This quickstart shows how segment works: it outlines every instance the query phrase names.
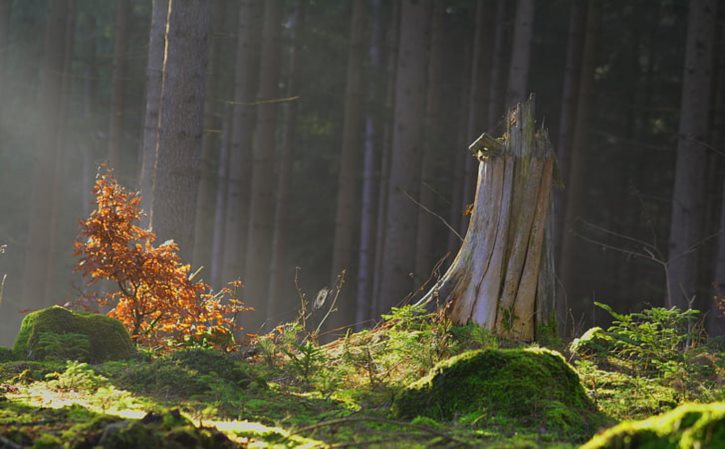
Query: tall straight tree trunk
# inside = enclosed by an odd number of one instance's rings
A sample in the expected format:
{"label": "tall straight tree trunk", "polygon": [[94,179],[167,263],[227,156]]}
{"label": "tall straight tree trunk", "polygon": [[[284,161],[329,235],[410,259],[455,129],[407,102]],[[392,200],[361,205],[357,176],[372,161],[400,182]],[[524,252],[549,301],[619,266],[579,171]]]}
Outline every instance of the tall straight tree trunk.
{"label": "tall straight tree trunk", "polygon": [[[424,148],[421,167],[421,182],[418,201],[422,206],[418,208],[415,268],[414,272],[418,284],[422,283],[430,276],[433,265],[433,243],[434,217],[422,207],[432,208],[434,200],[432,187],[437,176],[437,160],[441,151],[445,146],[443,139],[442,123],[444,118],[442,113],[444,96],[445,70],[444,59],[446,48],[445,30],[446,8],[442,0],[433,0],[433,7],[430,38],[430,49],[424,123]],[[487,84],[480,87],[487,90]]]}
{"label": "tall straight tree trunk", "polygon": [[594,72],[599,35],[599,9],[596,1],[589,1],[588,7],[585,44],[578,90],[577,107],[577,117],[575,125],[568,171],[566,177],[565,220],[564,218],[560,255],[557,265],[560,269],[562,284],[566,292],[567,301],[560,301],[560,312],[564,312],[566,317],[570,315],[569,310],[576,307],[579,300],[576,283],[577,254],[576,249],[576,236],[573,230],[575,223],[581,212],[582,204],[582,191],[584,187],[584,155],[587,151],[589,136],[591,108],[593,97]]}
{"label": "tall straight tree trunk", "polygon": [[121,162],[121,149],[123,145],[123,127],[124,103],[126,95],[125,89],[128,70],[128,52],[130,13],[130,0],[116,0],[116,15],[113,60],[111,76],[110,119],[108,138],[108,161],[110,166],[118,171],[122,171]]}
{"label": "tall straight tree trunk", "polygon": [[216,189],[220,187],[217,182],[215,166],[219,164],[219,156],[221,144],[224,109],[221,99],[225,94],[221,68],[223,44],[226,38],[226,14],[225,7],[226,3],[222,0],[212,0],[211,24],[212,23],[209,46],[209,60],[205,92],[204,117],[202,143],[201,170],[196,209],[195,238],[193,253],[194,266],[210,269],[215,209]]}
{"label": "tall straight tree trunk", "polygon": [[262,321],[266,316],[267,298],[274,218],[274,203],[275,137],[278,105],[270,102],[278,96],[279,62],[279,46],[282,0],[270,0],[265,3],[265,10],[263,30],[263,39],[260,69],[260,81],[258,98],[260,102],[257,106],[257,119],[253,150],[253,170],[252,175],[249,230],[247,238],[245,270],[245,280],[247,284],[247,302],[256,309],[258,318]]}
{"label": "tall straight tree trunk", "polygon": [[[362,130],[363,63],[366,16],[366,0],[353,0],[349,42],[345,99],[340,161],[337,188],[337,200],[331,280],[335,279],[343,269],[352,274],[352,264],[355,259],[355,232],[360,200],[358,193],[358,187]],[[345,291],[338,300],[338,311],[333,318],[332,325],[337,327],[352,323],[355,316],[354,295]]]}
{"label": "tall straight tree trunk", "polygon": [[[298,101],[292,101],[286,104],[286,118],[284,138],[278,164],[272,256],[270,272],[269,299],[269,307],[267,311],[267,320],[272,324],[283,319],[293,319],[293,316],[281,314],[297,308],[288,300],[295,297],[292,287],[293,273],[287,262],[288,240],[291,222],[290,218],[292,169],[294,158],[294,148],[297,142],[296,135],[297,127]],[[304,32],[305,6],[304,0],[297,0],[294,13],[292,45],[290,49],[288,71],[287,96],[291,98],[298,95],[300,71],[300,54],[302,47],[302,36]]]}
{"label": "tall straight tree trunk", "polygon": [[514,26],[511,63],[509,71],[507,94],[507,104],[509,107],[525,99],[528,95],[528,81],[530,61],[531,44],[532,40],[534,16],[534,0],[518,0]]}
{"label": "tall straight tree trunk", "polygon": [[714,0],[691,0],[689,5],[685,68],[683,77],[677,152],[668,253],[668,292],[667,305],[688,308],[688,301],[695,296],[698,265],[697,251],[702,237],[702,219],[704,186],[703,175],[705,170],[709,107],[711,100],[711,76],[713,60],[712,55],[716,12]]}
{"label": "tall straight tree trunk", "polygon": [[393,2],[390,18],[390,23],[386,32],[386,87],[384,111],[384,116],[389,119],[384,121],[382,133],[382,153],[380,159],[380,170],[378,190],[378,198],[376,224],[375,253],[371,313],[371,317],[376,317],[383,312],[383,303],[380,298],[380,291],[383,274],[383,253],[385,241],[388,190],[390,171],[390,163],[392,151],[393,117],[397,71],[398,46],[400,31],[400,2]]}
{"label": "tall straight tree trunk", "polygon": [[223,240],[225,249],[222,260],[222,277],[229,280],[239,278],[246,280],[244,266],[249,225],[249,213],[252,170],[252,145],[256,110],[253,104],[258,85],[260,50],[264,3],[256,0],[245,0],[240,5],[238,20],[237,43],[231,142],[226,192],[224,235]]}
{"label": "tall straight tree trunk", "polygon": [[222,129],[223,136],[220,144],[217,171],[217,182],[218,186],[214,201],[214,226],[212,232],[210,259],[210,275],[211,285],[219,287],[225,282],[231,282],[241,277],[238,273],[236,277],[226,277],[223,271],[225,257],[227,250],[225,245],[226,237],[227,215],[230,211],[228,207],[228,177],[231,169],[229,163],[232,146],[231,142],[234,125],[231,123],[234,117],[232,105],[228,105],[225,109],[224,121]]}
{"label": "tall straight tree trunk", "polygon": [[196,200],[199,180],[199,168],[203,122],[203,112],[210,18],[210,6],[207,0],[170,0],[166,38],[166,52],[159,120],[159,139],[157,143],[157,154],[152,223],[154,229],[161,241],[172,239],[179,245],[182,259],[188,261],[193,251]]}
{"label": "tall straight tree trunk", "polygon": [[[5,84],[6,72],[8,64],[8,53],[9,43],[12,6],[12,0],[0,0],[0,97],[5,98],[6,88]],[[0,138],[2,138],[4,124],[5,122],[3,119],[4,109],[0,109]]]}
{"label": "tall straight tree trunk", "polygon": [[508,130],[502,138],[497,139],[484,134],[469,147],[479,161],[479,172],[476,195],[469,228],[462,246],[449,270],[420,302],[425,303],[436,300],[447,303],[446,311],[452,321],[459,324],[475,323],[508,338],[527,341],[534,339],[535,323],[535,307],[537,298],[545,227],[550,201],[550,192],[554,162],[553,150],[545,129],[537,129],[534,119],[534,98],[513,108],[508,121]]}
{"label": "tall straight tree trunk", "polygon": [[28,237],[26,247],[23,293],[23,302],[31,306],[46,306],[45,289],[49,270],[48,257],[51,247],[52,200],[53,196],[56,155],[58,150],[57,139],[61,110],[62,78],[65,51],[67,16],[70,0],[57,0],[48,3],[48,19],[45,32],[44,55],[41,68],[38,110],[41,111],[40,128],[44,130],[39,135],[37,152],[34,164],[32,189],[30,207]]}
{"label": "tall straight tree trunk", "polygon": [[[365,322],[372,318],[372,311],[373,303],[372,292],[374,273],[374,265],[376,225],[376,195],[376,146],[383,144],[380,129],[381,122],[378,117],[378,104],[380,97],[378,83],[370,75],[367,82],[368,90],[368,108],[365,119],[365,125],[363,145],[363,172],[361,202],[360,239],[358,262],[355,321],[356,325],[356,330],[360,330]],[[382,0],[370,0],[371,22],[370,45],[368,53],[369,73],[376,73],[382,70],[382,60],[381,53],[383,41],[382,10]]]}
{"label": "tall straight tree trunk", "polygon": [[498,123],[502,120],[505,98],[507,75],[506,70],[508,41],[510,36],[507,25],[507,7],[510,3],[509,0],[497,0],[496,11],[495,33],[492,52],[491,69],[489,92],[488,127],[490,133],[496,128]]}
{"label": "tall straight tree trunk", "polygon": [[[97,58],[97,24],[95,15],[86,15],[87,35],[88,39],[85,51],[85,62],[83,70],[83,101],[81,111],[81,117],[86,127],[84,131],[92,135],[96,130],[96,124],[94,120],[97,108],[98,88],[97,79],[98,75]],[[82,217],[88,217],[91,211],[92,197],[92,185],[96,168],[93,165],[94,141],[83,141],[82,146],[82,176],[81,205]]]}
{"label": "tall straight tree trunk", "polygon": [[[579,87],[581,77],[582,61],[584,46],[587,8],[586,1],[576,0],[572,2],[570,13],[568,41],[560,118],[560,123],[557,142],[557,153],[558,171],[565,184],[568,182],[568,177],[574,133],[577,117],[577,103]],[[555,202],[555,243],[557,250],[560,245],[564,226],[565,191],[557,189],[554,196]]]}
{"label": "tall straight tree trunk", "polygon": [[142,207],[146,214],[143,222],[147,225],[151,223],[153,198],[153,187],[157,155],[157,145],[159,134],[159,111],[161,99],[166,25],[168,12],[168,0],[153,0],[152,5],[151,22],[149,32],[148,51],[146,73],[146,95],[144,123],[142,135],[141,161],[140,165],[139,184],[142,197]]}
{"label": "tall straight tree trunk", "polygon": [[[468,117],[468,137],[469,143],[488,128],[489,89],[491,70],[491,55],[495,30],[493,20],[496,16],[489,0],[478,0],[476,4],[476,12],[472,70],[470,89],[471,98],[468,105],[469,110]],[[476,168],[475,161],[471,158],[465,158],[464,178],[462,188],[462,203],[464,208],[472,202],[476,180]],[[460,228],[462,234],[464,234],[468,224],[468,220],[462,220]]]}
{"label": "tall straight tree trunk", "polygon": [[402,2],[399,53],[397,65],[393,143],[391,159],[385,237],[383,252],[382,277],[380,296],[384,311],[399,303],[415,287],[409,275],[414,268],[417,219],[417,206],[410,198],[417,198],[420,181],[420,165],[423,149],[423,127],[427,64],[427,41],[431,8],[431,1],[406,0]]}

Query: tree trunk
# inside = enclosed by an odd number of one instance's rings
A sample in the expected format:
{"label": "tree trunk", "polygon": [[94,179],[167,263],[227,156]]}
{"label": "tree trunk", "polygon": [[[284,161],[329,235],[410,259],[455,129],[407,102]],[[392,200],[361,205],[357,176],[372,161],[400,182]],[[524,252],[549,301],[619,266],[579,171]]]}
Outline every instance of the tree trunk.
{"label": "tree trunk", "polygon": [[519,102],[523,101],[528,95],[528,80],[530,61],[530,56],[533,27],[535,5],[533,0],[518,0],[515,19],[513,38],[511,63],[509,71],[507,95],[507,106],[510,107]]}
{"label": "tree trunk", "polygon": [[[286,118],[284,139],[279,159],[277,178],[277,190],[271,265],[270,274],[269,297],[269,307],[267,313],[267,320],[272,324],[285,320],[294,319],[294,315],[287,312],[296,310],[296,305],[289,299],[295,297],[292,289],[293,271],[287,262],[288,240],[290,228],[290,214],[292,170],[296,140],[298,106],[299,101],[292,101],[286,104]],[[288,71],[287,97],[292,97],[298,94],[300,71],[300,54],[302,47],[302,41],[301,36],[304,32],[305,4],[303,0],[297,0],[294,15],[292,45],[290,49]]]}
{"label": "tree trunk", "polygon": [[388,191],[388,199],[380,297],[384,311],[399,303],[415,287],[409,275],[415,264],[415,241],[418,207],[410,198],[417,199],[420,182],[420,164],[422,157],[424,108],[426,83],[427,53],[427,39],[431,7],[430,1],[405,0],[402,4],[399,53],[398,57],[395,102],[395,119]]}
{"label": "tree trunk", "polygon": [[179,246],[182,260],[190,261],[193,250],[196,199],[199,181],[199,166],[203,125],[203,112],[210,18],[210,6],[207,0],[185,0],[170,3],[166,37],[166,55],[162,86],[154,193],[152,225],[160,240],[173,239]]}
{"label": "tree trunk", "polygon": [[457,324],[475,323],[507,338],[528,341],[534,339],[536,301],[539,281],[545,225],[550,202],[550,192],[554,160],[553,151],[545,129],[537,129],[534,120],[534,102],[533,98],[517,106],[510,114],[507,133],[497,140],[484,134],[469,147],[479,161],[479,172],[475,199],[469,227],[463,245],[448,271],[420,302],[440,301],[447,303],[446,311],[450,319]]}
{"label": "tree trunk", "polygon": [[232,105],[227,105],[224,116],[222,130],[223,136],[220,144],[217,171],[217,182],[218,186],[214,201],[214,212],[210,259],[210,278],[212,286],[221,287],[224,282],[229,282],[241,277],[238,273],[236,277],[226,277],[224,270],[224,262],[227,251],[225,243],[226,239],[227,214],[232,212],[228,206],[228,190],[229,186],[228,177],[231,170],[229,162],[232,146],[231,141],[234,126],[232,122],[234,116]]}
{"label": "tree trunk", "polygon": [[193,253],[194,266],[209,269],[211,265],[211,255],[215,214],[215,208],[216,190],[221,187],[218,183],[215,168],[219,162],[221,144],[223,129],[224,106],[221,99],[225,97],[225,84],[222,77],[222,56],[223,44],[226,38],[226,19],[225,2],[221,0],[212,0],[211,21],[212,25],[209,46],[209,60],[205,91],[204,118],[202,142],[201,169],[199,188],[196,209],[195,237]]}
{"label": "tree trunk", "polygon": [[[364,43],[366,16],[366,0],[353,0],[347,66],[347,73],[340,163],[338,173],[337,200],[332,267],[330,277],[332,284],[343,269],[352,274],[352,264],[355,259],[355,232],[360,199],[358,195],[358,176],[360,164],[360,150],[362,121],[363,67]],[[344,326],[353,322],[355,315],[354,296],[346,291],[338,299],[338,311],[332,318],[331,326],[336,327]]]}
{"label": "tree trunk", "polygon": [[111,76],[110,118],[108,140],[108,161],[110,166],[118,171],[122,171],[121,162],[121,150],[122,152],[124,102],[126,95],[125,88],[128,69],[128,53],[130,4],[129,0],[117,0],[116,7],[116,15],[113,60]]}
{"label": "tree trunk", "polygon": [[246,247],[245,280],[247,284],[247,303],[256,308],[258,319],[263,320],[266,315],[266,307],[273,231],[274,205],[275,136],[278,104],[268,102],[275,99],[278,94],[279,64],[279,39],[281,24],[281,12],[282,4],[280,0],[270,0],[265,3],[265,10],[260,71],[259,99],[261,103],[257,105],[257,119],[253,153],[253,164],[250,211],[250,223]]}
{"label": "tree trunk", "polygon": [[[368,77],[368,109],[365,121],[363,152],[363,172],[361,202],[360,240],[358,262],[355,321],[357,330],[361,330],[365,322],[372,318],[372,313],[373,300],[371,292],[373,286],[376,225],[376,161],[375,148],[381,143],[380,122],[377,113],[377,105],[380,98],[379,91],[377,84],[372,77]],[[383,38],[382,21],[382,0],[372,0],[370,3],[372,20],[369,53],[369,73],[376,73],[382,69],[381,47]]]}
{"label": "tree trunk", "polygon": [[226,249],[223,254],[222,277],[229,280],[239,278],[246,280],[244,266],[248,233],[250,196],[252,169],[252,146],[255,117],[254,97],[258,86],[260,50],[264,3],[254,0],[245,0],[240,4],[237,40],[231,143],[229,155],[229,164],[226,190],[225,221],[223,242]]}
{"label": "tree trunk", "polygon": [[23,293],[23,302],[31,306],[46,306],[45,290],[48,273],[48,256],[50,249],[52,206],[56,157],[58,149],[57,140],[61,109],[62,77],[64,61],[67,14],[70,4],[70,0],[56,0],[48,4],[48,20],[45,32],[44,54],[41,71],[40,87],[38,99],[38,109],[41,115],[39,129],[44,129],[39,135],[37,153],[34,163],[32,189],[30,204],[28,239],[26,248]]}
{"label": "tree trunk", "polygon": [[510,33],[507,26],[507,7],[510,3],[509,0],[497,0],[496,11],[495,33],[492,52],[490,83],[489,86],[489,95],[488,126],[489,132],[493,132],[502,118],[504,106],[506,87],[507,49]]}
{"label": "tree trunk", "polygon": [[[422,207],[430,209],[433,205],[434,197],[432,187],[437,176],[437,161],[440,150],[444,148],[442,124],[444,117],[442,113],[444,96],[445,70],[444,59],[446,47],[445,32],[446,7],[441,0],[434,0],[431,27],[430,50],[428,69],[428,78],[426,98],[424,134],[425,134],[418,202],[420,203],[418,210],[416,252],[414,272],[418,286],[427,280],[433,267],[433,243],[434,217]],[[487,90],[487,83],[479,88]],[[484,2],[480,1],[479,6]]]}
{"label": "tree trunk", "polygon": [[667,305],[688,308],[688,301],[695,296],[697,275],[698,247],[702,238],[702,221],[704,180],[702,175],[705,169],[709,106],[711,99],[711,76],[713,60],[712,54],[715,19],[715,2],[711,0],[691,1],[688,16],[688,26],[685,67],[683,78],[678,141],[669,243],[668,264],[668,292]]}
{"label": "tree trunk", "polygon": [[157,155],[157,145],[159,134],[159,111],[161,98],[166,24],[168,9],[168,0],[153,0],[149,35],[146,74],[146,98],[144,124],[142,136],[141,161],[139,179],[140,189],[142,197],[142,207],[146,214],[143,222],[147,225],[151,223],[153,196],[153,188]]}

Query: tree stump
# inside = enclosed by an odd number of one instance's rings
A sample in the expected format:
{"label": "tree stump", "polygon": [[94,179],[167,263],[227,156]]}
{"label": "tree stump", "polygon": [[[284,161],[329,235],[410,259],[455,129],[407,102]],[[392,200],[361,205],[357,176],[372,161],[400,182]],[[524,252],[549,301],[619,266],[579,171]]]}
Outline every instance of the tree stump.
{"label": "tree stump", "polygon": [[446,315],[457,324],[475,323],[492,330],[498,335],[518,340],[533,340],[535,330],[537,297],[550,296],[539,291],[539,285],[552,285],[552,282],[540,282],[542,255],[555,159],[548,133],[543,127],[537,129],[534,119],[534,97],[514,107],[508,116],[506,133],[498,139],[483,133],[469,148],[479,162],[476,192],[468,230],[459,252],[447,272],[419,302],[424,303],[435,301],[446,304]]}

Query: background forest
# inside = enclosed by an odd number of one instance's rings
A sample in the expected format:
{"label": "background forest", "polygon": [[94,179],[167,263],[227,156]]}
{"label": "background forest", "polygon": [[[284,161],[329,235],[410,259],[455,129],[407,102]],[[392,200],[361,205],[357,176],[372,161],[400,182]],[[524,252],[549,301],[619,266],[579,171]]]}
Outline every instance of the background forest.
{"label": "background forest", "polygon": [[[592,303],[604,302],[623,312],[661,305],[707,310],[710,334],[723,333],[721,304],[725,283],[725,18],[724,3],[713,0],[474,0],[400,1],[366,0],[153,0],[0,0],[0,243],[7,245],[0,259],[0,273],[5,273],[0,306],[0,344],[12,343],[24,311],[74,300],[86,287],[73,269],[73,243],[94,202],[91,190],[100,163],[109,163],[122,184],[141,191],[144,207],[160,242],[173,238],[180,245],[182,258],[216,289],[237,278],[244,282],[241,298],[256,311],[245,313],[244,327],[253,332],[296,317],[295,280],[310,293],[335,284],[339,273],[345,269],[344,289],[330,327],[371,322],[444,270],[456,253],[468,222],[465,212],[472,199],[477,164],[465,148],[483,132],[500,135],[505,109],[535,92],[538,118],[548,128],[558,156],[559,187],[554,192],[552,228],[558,279],[559,330],[572,335],[610,318]],[[179,14],[169,17],[177,28],[165,35],[167,1],[174,1]],[[191,67],[183,78],[173,65]]]}

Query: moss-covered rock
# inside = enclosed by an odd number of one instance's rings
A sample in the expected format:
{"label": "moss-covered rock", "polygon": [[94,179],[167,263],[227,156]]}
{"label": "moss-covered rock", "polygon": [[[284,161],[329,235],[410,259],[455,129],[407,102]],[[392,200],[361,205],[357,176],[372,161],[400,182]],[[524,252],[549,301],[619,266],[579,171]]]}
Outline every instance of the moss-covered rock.
{"label": "moss-covered rock", "polygon": [[2,363],[15,360],[16,357],[14,351],[10,348],[4,347],[0,347],[0,363]]}
{"label": "moss-covered rock", "polygon": [[686,404],[664,414],[640,421],[630,421],[624,422],[596,436],[580,449],[716,449],[725,448],[725,402],[709,404]]}
{"label": "moss-covered rock", "polygon": [[590,425],[590,419],[596,415],[595,407],[587,396],[576,374],[559,353],[544,349],[489,349],[467,352],[440,363],[425,377],[407,387],[395,399],[393,410],[399,417],[410,418],[417,416],[425,416],[440,420],[446,420],[470,413],[479,413],[483,416],[504,417],[515,420],[524,425],[540,426],[552,431],[582,434]]}
{"label": "moss-covered rock", "polygon": [[14,352],[17,358],[29,360],[58,360],[73,359],[89,362],[124,359],[131,357],[135,352],[133,344],[126,329],[119,321],[104,315],[74,312],[59,306],[54,306],[30,313],[23,319],[14,347]]}

